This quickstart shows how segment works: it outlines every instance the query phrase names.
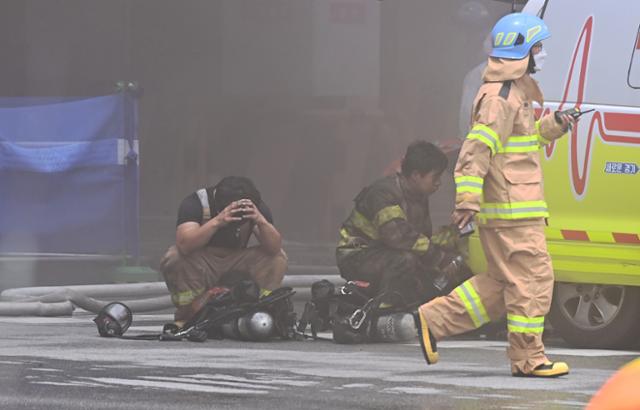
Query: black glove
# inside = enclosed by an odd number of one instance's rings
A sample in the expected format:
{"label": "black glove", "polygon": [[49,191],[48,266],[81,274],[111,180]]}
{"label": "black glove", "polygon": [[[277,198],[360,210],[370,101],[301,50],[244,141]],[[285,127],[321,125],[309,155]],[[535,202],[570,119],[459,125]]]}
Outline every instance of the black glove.
{"label": "black glove", "polygon": [[464,262],[462,256],[456,253],[446,253],[439,262],[438,266],[435,267],[436,274],[433,281],[435,287],[444,295],[450,292],[465,281],[473,276],[472,272]]}
{"label": "black glove", "polygon": [[427,267],[438,267],[446,256],[446,252],[443,247],[432,242],[431,242],[427,251],[421,259],[422,263]]}

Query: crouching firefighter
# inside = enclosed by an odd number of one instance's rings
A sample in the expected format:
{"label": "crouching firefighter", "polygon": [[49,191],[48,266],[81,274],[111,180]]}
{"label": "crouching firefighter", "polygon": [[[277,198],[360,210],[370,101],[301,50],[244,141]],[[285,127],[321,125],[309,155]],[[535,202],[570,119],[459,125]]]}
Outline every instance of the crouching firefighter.
{"label": "crouching firefighter", "polygon": [[447,291],[449,279],[436,267],[450,265],[455,257],[444,253],[443,248],[431,240],[432,233],[428,197],[439,189],[441,176],[447,167],[447,159],[444,153],[434,145],[425,141],[417,141],[410,144],[402,161],[400,173],[381,178],[362,190],[355,199],[355,206],[347,220],[342,225],[336,255],[337,263],[341,276],[349,282],[337,292],[339,300],[336,319],[333,324],[334,341],[345,343],[356,343],[370,340],[374,333],[375,317],[404,312]]}
{"label": "crouching firefighter", "polygon": [[[274,226],[270,210],[261,197],[260,193],[249,178],[230,176],[222,179],[217,185],[199,190],[186,197],[179,207],[176,234],[176,245],[169,248],[159,264],[175,307],[175,328],[183,328],[186,323],[194,321],[200,310],[216,297],[223,276],[232,284],[248,278],[258,286],[260,296],[264,297],[280,287],[287,267],[287,258],[282,249],[281,235]],[[246,247],[252,234],[257,240],[257,246]]]}

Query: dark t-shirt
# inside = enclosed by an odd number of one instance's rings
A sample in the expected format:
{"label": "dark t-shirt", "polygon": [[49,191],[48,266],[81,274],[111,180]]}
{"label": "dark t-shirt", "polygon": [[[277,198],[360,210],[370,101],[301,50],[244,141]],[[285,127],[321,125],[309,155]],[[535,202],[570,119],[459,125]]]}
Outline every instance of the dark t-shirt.
{"label": "dark t-shirt", "polygon": [[[248,236],[242,238],[239,234],[239,224],[231,224],[221,228],[214,234],[209,242],[209,246],[214,246],[230,248],[242,248],[247,246]],[[185,198],[182,202],[179,208],[177,222],[177,226],[187,222],[195,222],[202,225],[203,221],[203,209],[199,198],[196,191]],[[256,206],[268,222],[273,223],[273,219],[271,211],[264,201],[260,201]],[[211,217],[215,217],[217,213],[213,208],[213,203],[212,194],[213,188],[207,188],[207,193],[210,207]]]}

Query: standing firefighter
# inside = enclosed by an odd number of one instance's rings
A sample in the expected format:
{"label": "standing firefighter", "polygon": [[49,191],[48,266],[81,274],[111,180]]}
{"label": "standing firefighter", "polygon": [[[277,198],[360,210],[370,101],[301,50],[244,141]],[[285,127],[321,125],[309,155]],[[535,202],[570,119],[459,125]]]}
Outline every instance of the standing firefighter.
{"label": "standing firefighter", "polygon": [[480,226],[480,237],[488,264],[487,272],[469,279],[449,294],[421,306],[415,318],[425,359],[430,365],[438,361],[437,340],[477,328],[506,314],[508,326],[508,356],[511,362],[511,371],[514,376],[553,377],[567,374],[570,370],[565,362],[552,362],[545,356],[542,338],[544,318],[550,307],[554,278],[544,234],[545,219],[549,214],[544,200],[539,148],[562,136],[573,123],[573,118],[563,114],[548,115],[536,122],[531,102],[543,103],[542,94],[531,74],[541,69],[545,53],[540,42],[551,36],[544,22],[534,15],[514,13],[500,19],[492,30],[493,46],[481,86],[473,105],[472,127],[462,147],[455,170],[456,205],[451,219],[462,228],[476,215]]}

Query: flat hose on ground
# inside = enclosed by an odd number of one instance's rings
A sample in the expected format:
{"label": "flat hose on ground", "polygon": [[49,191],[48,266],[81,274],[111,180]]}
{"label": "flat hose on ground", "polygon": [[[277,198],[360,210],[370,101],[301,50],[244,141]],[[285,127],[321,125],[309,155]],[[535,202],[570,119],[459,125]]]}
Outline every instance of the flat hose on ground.
{"label": "flat hose on ground", "polygon": [[73,303],[69,301],[64,301],[62,302],[51,303],[35,302],[20,303],[10,302],[0,302],[0,316],[70,316],[74,309]]}
{"label": "flat hose on ground", "polygon": [[[0,302],[0,316],[18,316],[22,315],[26,316],[30,315],[39,316],[60,316],[71,315],[74,307],[79,307],[90,312],[97,313],[111,301],[104,301],[89,297],[73,290],[68,289],[46,295],[31,297],[19,300],[15,300],[10,302]],[[166,309],[173,306],[169,295],[135,300],[126,300],[126,305],[130,308],[133,313],[151,312]]]}
{"label": "flat hose on ground", "polygon": [[[134,313],[151,312],[171,308],[173,305],[164,282],[150,282],[149,283],[121,284],[81,285],[62,287],[33,287],[8,289],[0,293],[0,316],[71,316],[75,306],[97,314],[104,306],[113,301],[120,301],[126,304]],[[285,277],[282,285],[296,288],[298,298],[302,297],[306,299],[310,296],[310,287],[313,282],[323,279],[327,279],[336,284],[344,280],[336,275],[296,275]],[[127,300],[129,297],[151,296],[147,298]]]}

